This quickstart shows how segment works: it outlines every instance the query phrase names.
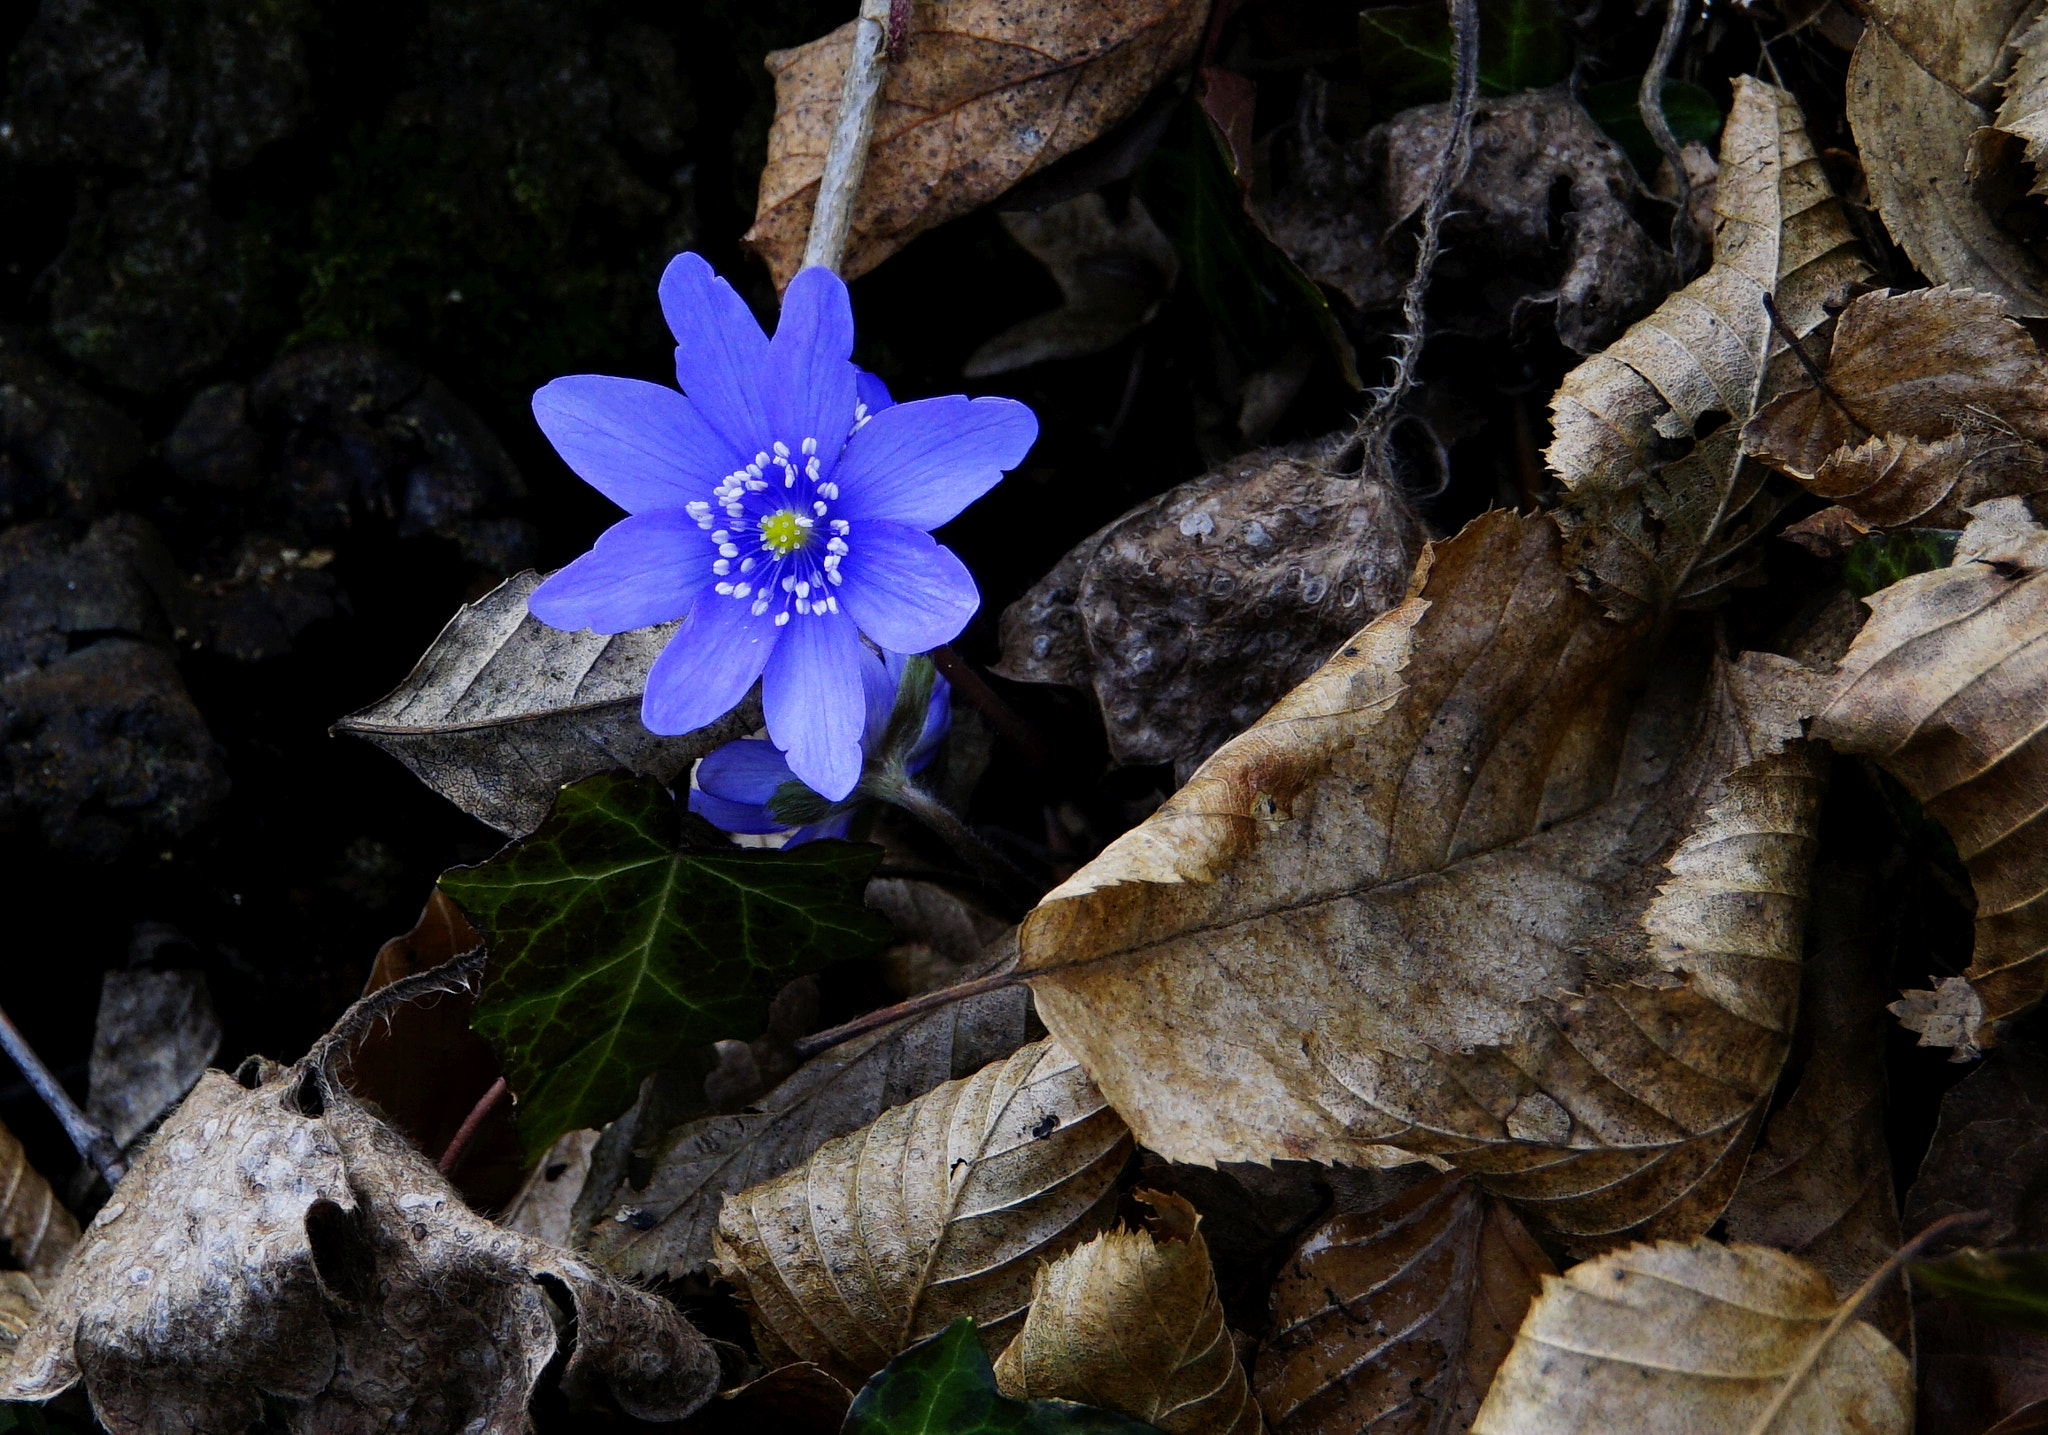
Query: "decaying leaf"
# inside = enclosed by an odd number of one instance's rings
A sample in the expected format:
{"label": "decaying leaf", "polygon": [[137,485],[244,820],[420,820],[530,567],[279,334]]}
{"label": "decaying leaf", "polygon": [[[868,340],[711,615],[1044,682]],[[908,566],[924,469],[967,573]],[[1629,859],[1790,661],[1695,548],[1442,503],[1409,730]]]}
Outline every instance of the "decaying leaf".
{"label": "decaying leaf", "polygon": [[1546,457],[1569,491],[1558,515],[1568,536],[1568,557],[1580,582],[1619,618],[1706,602],[1743,576],[1745,546],[1781,505],[1765,486],[1769,475],[1741,453],[1741,427],[1759,406],[1787,388],[1800,371],[1764,306],[1771,299],[1789,330],[1803,337],[1824,325],[1830,304],[1871,272],[1827,181],[1796,101],[1781,89],[1740,77],[1721,145],[1713,265],[1610,346],[1569,373],[1551,402],[1555,436]]}
{"label": "decaying leaf", "polygon": [[41,1308],[41,1294],[33,1278],[22,1270],[0,1271],[0,1368],[4,1368],[7,1356],[11,1353],[21,1336],[34,1321]]}
{"label": "decaying leaf", "polygon": [[1166,1435],[1261,1435],[1260,1414],[1225,1322],[1215,1279],[1194,1207],[1176,1195],[1139,1191],[1134,1196],[1157,1212],[1149,1229],[1106,1231],[1039,1270],[1024,1325],[994,1364],[998,1388],[1015,1399],[1060,1399],[1108,1409],[1146,1421]]}
{"label": "decaying leaf", "polygon": [[186,1094],[213,1059],[222,1037],[203,971],[192,970],[156,971],[124,968],[103,974],[90,1061],[87,1115],[123,1149]]}
{"label": "decaying leaf", "polygon": [[1274,1284],[1271,1333],[1259,1352],[1254,1383],[1274,1435],[1315,1435],[1332,1430],[1413,1432],[1417,1435],[1465,1435],[1533,1299],[1553,1267],[1506,1206],[1462,1178],[1438,1176],[1365,1213],[1337,1215],[1312,1233]]}
{"label": "decaying leaf", "polygon": [[631,1104],[642,1078],[680,1049],[761,1031],[776,990],[793,977],[872,953],[887,936],[887,924],[862,904],[861,889],[881,850],[870,845],[821,840],[786,850],[746,850],[685,840],[683,814],[669,792],[651,780],[604,773],[563,788],[548,819],[531,837],[482,864],[444,873],[440,885],[491,938],[491,973],[476,1006],[475,1027],[499,1045],[507,1079],[520,1099],[520,1134],[528,1159],[537,1159],[564,1132],[609,1121]]}
{"label": "decaying leaf", "polygon": [[1995,118],[1998,129],[2025,140],[2027,159],[2036,171],[2030,192],[2038,194],[2048,193],[2048,115],[2048,16],[2039,16],[2017,37],[2018,60],[2001,84],[2004,97]]}
{"label": "decaying leaf", "polygon": [[[2000,1022],[2034,1006],[2048,990],[2048,901],[2039,878],[2048,813],[2037,774],[2048,760],[2038,715],[2048,700],[2048,672],[2037,656],[2048,627],[2048,536],[2017,498],[1983,504],[1959,540],[1953,566],[1907,578],[1871,598],[1872,616],[1844,658],[1838,680],[1813,730],[1842,750],[1872,756],[1903,784],[1952,838],[1976,891],[1976,945],[1965,992],[1949,988],[1920,999],[1923,1042],[1965,1048],[1992,1046]],[[1975,1024],[1941,1022],[1943,1015],[1976,1016]]]}
{"label": "decaying leaf", "polygon": [[69,1211],[59,1204],[47,1180],[29,1163],[25,1149],[4,1123],[0,1123],[0,1242],[12,1264],[39,1280],[47,1280],[61,1269],[79,1237],[79,1227]]}
{"label": "decaying leaf", "polygon": [[1977,4],[1941,5],[1912,0],[1873,0],[1848,73],[1847,112],[1875,204],[1888,230],[1921,272],[1936,283],[1995,293],[2016,316],[2048,315],[2048,263],[2000,223],[2002,206],[1985,189],[1976,159],[1982,136],[1989,131],[2009,35],[2030,8],[2027,0],[1990,0]]}
{"label": "decaying leaf", "polygon": [[1129,1131],[1076,1063],[1056,1042],[1045,1039],[888,1112],[859,1132],[824,1144],[802,1167],[727,1198],[718,1223],[717,1265],[747,1303],[764,1358],[808,1360],[857,1385],[907,1347],[971,1315],[983,1341],[1000,1350],[1023,1320],[1036,1267],[1094,1233],[1112,1213],[1114,1181],[1130,1151]]}
{"label": "decaying leaf", "polygon": [[597,1130],[586,1128],[564,1134],[534,1167],[499,1219],[501,1225],[559,1246],[574,1246],[574,1211],[591,1172],[593,1152],[601,1136]]}
{"label": "decaying leaf", "polygon": [[898,1355],[858,1393],[847,1415],[843,1435],[1159,1435],[1152,1427],[1122,1414],[1060,1400],[1013,1401],[999,1390],[973,1319],[964,1317]]}
{"label": "decaying leaf", "polygon": [[1209,760],[1182,791],[1040,903],[1021,927],[1022,966],[1048,1028],[1076,1054],[1144,1145],[1175,1161],[1298,1159],[1383,1164],[1382,1145],[1448,1158],[1554,1229],[1598,1243],[1633,1231],[1701,1233],[1733,1189],[1785,1053],[1798,988],[1801,928],[1821,776],[1797,723],[1818,696],[1818,677],[1785,659],[1754,654],[1732,665],[1680,648],[1653,665],[1640,700],[1646,627],[1615,624],[1570,582],[1554,523],[1492,512],[1427,554],[1413,596],[1355,636],[1325,667]]}
{"label": "decaying leaf", "polygon": [[1171,290],[1178,273],[1178,260],[1171,243],[1135,196],[1130,198],[1122,220],[1113,220],[1101,195],[1092,191],[1036,212],[1004,213],[1001,224],[1016,242],[1047,268],[1060,287],[1064,301],[1058,309],[1030,318],[983,343],[968,359],[962,371],[967,378],[987,377],[1051,360],[1086,356],[1107,350],[1149,322]]}
{"label": "decaying leaf", "polygon": [[[1208,0],[1146,0],[1130,5],[1083,0],[1020,8],[993,0],[929,0],[911,8],[900,58],[888,65],[842,272],[849,278],[866,272],[922,232],[977,207],[1126,118],[1157,83],[1190,61],[1208,15]],[[776,85],[776,105],[754,223],[744,241],[767,261],[779,290],[794,275],[802,257],[855,28],[851,21],[819,40],[766,57]]]}
{"label": "decaying leaf", "polygon": [[1636,1245],[1575,1266],[1560,1277],[1548,1277],[1472,1428],[1475,1435],[1573,1435],[1597,1429],[1677,1435],[1748,1431],[1796,1370],[1802,1380],[1772,1428],[1785,1432],[1906,1435],[1913,1427],[1911,1362],[1869,1323],[1854,1319],[1830,1340],[1810,1369],[1802,1363],[1838,1311],[1838,1297],[1822,1274],[1792,1256],[1757,1246],[1724,1246],[1704,1240]]}
{"label": "decaying leaf", "polygon": [[1087,538],[1003,614],[1001,674],[1016,680],[1059,683],[1092,691],[1101,707],[1113,758],[1122,763],[1174,763],[1183,777],[1227,739],[1250,725],[1362,624],[1399,601],[1424,533],[1398,486],[1380,476],[1341,472],[1345,434],[1313,443],[1246,454],[1142,504]]}
{"label": "decaying leaf", "polygon": [[560,632],[529,616],[526,601],[545,575],[523,571],[456,613],[402,684],[378,703],[338,720],[334,730],[367,740],[395,757],[428,786],[466,812],[515,838],[531,832],[544,820],[560,786],[598,773],[622,769],[672,783],[706,752],[761,726],[758,702],[753,696],[708,728],[674,738],[654,735],[639,720],[647,672],[675,630],[673,623],[611,635]]}
{"label": "decaying leaf", "polygon": [[243,1081],[210,1071],[164,1125],[94,1221],[0,1378],[0,1399],[47,1399],[83,1379],[99,1420],[113,1433],[245,1429],[277,1401],[293,1432],[405,1428],[428,1432],[527,1429],[527,1400],[562,1344],[557,1320],[573,1321],[574,1339],[560,1378],[571,1395],[608,1398],[637,1419],[679,1419],[714,1393],[720,1374],[715,1350],[665,1301],[614,1282],[583,1260],[475,1217],[434,1167],[314,1067],[249,1063]]}
{"label": "decaying leaf", "polygon": [[1897,294],[1882,291],[1859,297],[1842,312],[1834,334],[1824,389],[1809,384],[1783,394],[1757,412],[1742,435],[1746,451],[1794,478],[1811,492],[1845,506],[1864,526],[1961,528],[1968,508],[1988,500],[2048,488],[2048,371],[2030,334],[2005,316],[1995,295],[1937,288]]}
{"label": "decaying leaf", "polygon": [[635,1279],[682,1276],[709,1264],[722,1203],[729,1195],[772,1179],[807,1159],[826,1142],[855,1132],[888,1110],[925,1094],[943,1082],[964,1078],[1015,1051],[1026,1039],[1030,1013],[1028,992],[1014,987],[946,1005],[843,1044],[816,1057],[746,1111],[691,1120],[669,1135],[644,1188],[622,1187],[589,1236],[588,1251],[611,1268]]}

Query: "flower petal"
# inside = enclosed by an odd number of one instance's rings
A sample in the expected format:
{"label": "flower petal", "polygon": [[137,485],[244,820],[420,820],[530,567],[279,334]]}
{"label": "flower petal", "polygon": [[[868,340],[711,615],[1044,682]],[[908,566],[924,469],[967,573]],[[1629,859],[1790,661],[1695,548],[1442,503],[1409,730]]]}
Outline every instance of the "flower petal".
{"label": "flower petal", "polygon": [[770,738],[785,751],[792,773],[827,801],[839,801],[850,795],[860,776],[863,760],[860,739],[865,711],[862,675],[864,651],[854,624],[842,615],[801,615],[784,628],[763,677],[763,706]]}
{"label": "flower petal", "polygon": [[902,654],[888,653],[878,658],[871,652],[867,652],[870,661],[862,666],[863,689],[865,700],[865,718],[862,736],[863,749],[872,752],[885,734],[906,659]]}
{"label": "flower petal", "polygon": [[848,539],[850,551],[840,566],[846,580],[834,593],[860,630],[882,647],[908,653],[926,652],[957,637],[980,604],[974,580],[958,558],[923,531],[897,523],[860,522],[854,525]]}
{"label": "flower petal", "polygon": [[703,589],[688,618],[651,667],[642,708],[642,722],[656,734],[671,735],[693,731],[721,717],[737,704],[761,674],[777,644],[778,631],[769,616],[753,617],[749,603],[714,593]]}
{"label": "flower petal", "polygon": [[895,402],[885,382],[878,376],[865,370],[856,370],[856,392],[858,401],[865,406],[871,415],[893,406]]}
{"label": "flower petal", "polygon": [[936,676],[926,713],[924,726],[905,763],[907,770],[915,774],[928,766],[950,729],[951,715],[950,685],[943,676]]}
{"label": "flower petal", "polygon": [[706,756],[699,764],[694,775],[697,788],[718,798],[738,803],[767,804],[781,785],[792,780],[793,776],[784,754],[765,739],[744,738],[727,743]]}
{"label": "flower petal", "polygon": [[689,400],[671,388],[638,380],[598,375],[577,375],[556,379],[536,392],[531,403],[537,423],[572,471],[628,512],[682,508],[687,501],[705,497],[709,488],[745,460],[709,426]]}
{"label": "flower petal", "polygon": [[743,462],[765,446],[771,437],[762,383],[769,342],[742,297],[697,254],[682,253],[670,262],[660,281],[659,296],[666,320],[677,342],[676,363],[678,382],[712,428],[727,440]]}
{"label": "flower petal", "polygon": [[730,801],[693,788],[688,797],[689,810],[704,818],[721,831],[731,833],[764,834],[786,830],[787,824],[780,822],[764,805]]}
{"label": "flower petal", "polygon": [[805,825],[794,830],[784,844],[785,848],[796,846],[806,842],[829,838],[845,838],[856,815],[856,809],[850,809],[816,823]]}
{"label": "flower petal", "polygon": [[803,438],[816,437],[823,466],[833,464],[851,428],[856,401],[856,368],[849,360],[855,331],[845,283],[828,268],[814,267],[799,272],[785,290],[780,320],[768,352],[763,385],[774,436],[795,449]]}
{"label": "flower petal", "polygon": [[945,523],[999,481],[1004,471],[1018,465],[1037,437],[1038,423],[1030,408],[1010,399],[950,396],[899,403],[877,414],[850,438],[834,475],[843,495],[833,506],[834,516],[895,522],[928,530]]}
{"label": "flower petal", "polygon": [[529,611],[545,625],[569,631],[587,629],[610,635],[673,620],[689,612],[699,593],[715,581],[711,566],[717,555],[709,537],[686,512],[670,509],[629,515],[601,534],[592,549],[546,579],[528,598]]}

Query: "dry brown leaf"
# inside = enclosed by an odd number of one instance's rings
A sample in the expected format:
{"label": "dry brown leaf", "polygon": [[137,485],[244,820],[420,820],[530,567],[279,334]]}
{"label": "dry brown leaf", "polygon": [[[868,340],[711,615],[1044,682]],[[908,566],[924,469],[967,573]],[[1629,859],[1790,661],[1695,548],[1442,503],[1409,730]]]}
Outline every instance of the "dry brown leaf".
{"label": "dry brown leaf", "polygon": [[[1628,1431],[1635,1435],[1732,1435],[1749,1430],[1822,1335],[1840,1307],[1827,1279],[1803,1261],[1767,1248],[1700,1241],[1636,1245],[1575,1266],[1560,1277],[1548,1277],[1472,1428],[1474,1435],[1577,1435],[1596,1430]],[[1830,1341],[1772,1426],[1786,1435],[1907,1435],[1912,1428],[1912,1381],[1909,1361],[1869,1323],[1855,1319]]]}
{"label": "dry brown leaf", "polygon": [[1847,653],[1834,689],[1813,730],[1842,750],[1869,755],[1901,782],[1950,835],[1976,890],[1975,958],[1963,976],[1969,990],[1922,994],[1912,1013],[1924,1017],[1922,1044],[1956,1046],[1959,1052],[1995,1043],[1998,1023],[2034,1006],[2048,990],[2048,900],[2040,879],[2048,814],[2042,773],[2048,754],[2038,715],[2048,706],[2048,668],[2038,658],[2048,627],[2048,533],[2034,522],[2020,498],[1984,504],[1959,540],[1953,566],[1909,577],[1870,598],[1872,616]]}
{"label": "dry brown leaf", "polygon": [[4,1123],[0,1123],[0,1244],[13,1264],[43,1282],[59,1272],[79,1238],[79,1227],[69,1211],[59,1204],[48,1181],[29,1163],[24,1148]]}
{"label": "dry brown leaf", "polygon": [[1759,406],[1786,388],[1800,371],[1764,307],[1772,299],[1785,325],[1803,337],[1825,324],[1828,305],[1869,276],[1869,266],[1826,179],[1796,101],[1784,92],[1747,76],[1739,79],[1721,143],[1713,265],[1611,345],[1569,373],[1551,402],[1555,435],[1546,457],[1569,491],[1557,514],[1568,536],[1568,558],[1581,584],[1620,619],[1706,601],[1744,576],[1743,547],[1781,506],[1765,486],[1768,474],[1741,454],[1742,425]]}
{"label": "dry brown leaf", "polygon": [[1554,1229],[1599,1243],[1633,1231],[1700,1233],[1730,1196],[1785,1053],[1799,983],[1800,933],[1821,776],[1797,723],[1818,696],[1818,677],[1784,659],[1755,654],[1731,666],[1686,648],[1658,661],[1638,702],[1646,627],[1612,623],[1564,572],[1555,524],[1496,511],[1428,552],[1415,595],[1369,626],[1252,729],[1218,751],[1177,795],[1040,903],[1021,928],[1021,962],[1047,1026],[1079,1057],[1144,1145],[1177,1162],[1301,1160],[1384,1165],[1386,1146],[1448,1158]]}
{"label": "dry brown leaf", "polygon": [[1465,1179],[1439,1176],[1368,1212],[1335,1216],[1310,1236],[1274,1284],[1272,1333],[1260,1350],[1256,1367],[1257,1394],[1274,1435],[1320,1435],[1327,1431],[1400,1432],[1404,1435],[1464,1435],[1541,1284],[1555,1269],[1508,1208]]}
{"label": "dry brown leaf", "polygon": [[2048,369],[2030,334],[2006,317],[1995,295],[1945,288],[1895,294],[1882,291],[1858,297],[1840,316],[1829,355],[1825,390],[1810,384],[1787,392],[1757,412],[1742,436],[1747,451],[1874,526],[1962,527],[1968,508],[1990,499],[2048,488]]}
{"label": "dry brown leaf", "polygon": [[1921,0],[1874,0],[1848,72],[1847,109],[1873,200],[1888,230],[1920,271],[1934,282],[1998,294],[2011,313],[2025,317],[2048,314],[2048,264],[2001,225],[1998,207],[1981,183],[1972,183],[1984,135],[1991,133],[1997,79],[2011,31],[2028,7],[2028,0],[1993,0],[1976,4],[1928,4]]}
{"label": "dry brown leaf", "polygon": [[1112,1229],[1039,1269],[1025,1324],[995,1363],[996,1385],[1011,1398],[1067,1400],[1119,1412],[1149,1423],[1165,1435],[1260,1435],[1260,1415],[1225,1322],[1213,1271],[1194,1207],[1177,1195],[1140,1191],[1133,1194],[1157,1213],[1151,1230]]}
{"label": "dry brown leaf", "polygon": [[603,1392],[638,1419],[679,1419],[715,1392],[720,1372],[714,1349],[665,1301],[614,1282],[583,1260],[475,1217],[429,1162],[314,1068],[251,1064],[240,1080],[210,1071],[165,1124],[95,1219],[0,1378],[0,1400],[48,1399],[83,1379],[99,1420],[115,1435],[243,1429],[263,1416],[266,1396],[284,1402],[291,1431],[387,1429],[400,1419],[423,1435],[478,1429],[524,1431],[529,1396],[561,1345],[556,1321],[573,1320],[576,1336],[560,1378],[571,1394]]}
{"label": "dry brown leaf", "polygon": [[[842,272],[849,279],[866,272],[922,232],[977,207],[1126,118],[1157,83],[1190,62],[1208,15],[1208,0],[1063,0],[1025,7],[994,0],[926,0],[912,7],[902,57],[888,65]],[[856,22],[819,39],[766,57],[776,85],[776,105],[754,223],[744,241],[767,261],[780,290],[800,265]]]}
{"label": "dry brown leaf", "polygon": [[992,1353],[1008,1342],[1023,1319],[1036,1266],[1094,1233],[1110,1216],[1116,1179],[1131,1148],[1128,1130],[1070,1055],[1047,1039],[885,1113],[865,1129],[825,1144],[802,1167],[726,1199],[719,1223],[716,1264],[748,1304],[763,1357],[773,1363],[809,1360],[856,1388],[902,1349],[969,1315]]}
{"label": "dry brown leaf", "polygon": [[34,1280],[25,1271],[0,1271],[0,1367],[4,1367],[8,1355],[12,1352],[20,1337],[34,1321],[41,1308],[40,1292]]}
{"label": "dry brown leaf", "polygon": [[2019,56],[2011,74],[2001,83],[2004,97],[1996,116],[1997,128],[2025,140],[2027,157],[2036,172],[2030,192],[2037,194],[2048,193],[2048,14],[2036,18],[2017,40]]}

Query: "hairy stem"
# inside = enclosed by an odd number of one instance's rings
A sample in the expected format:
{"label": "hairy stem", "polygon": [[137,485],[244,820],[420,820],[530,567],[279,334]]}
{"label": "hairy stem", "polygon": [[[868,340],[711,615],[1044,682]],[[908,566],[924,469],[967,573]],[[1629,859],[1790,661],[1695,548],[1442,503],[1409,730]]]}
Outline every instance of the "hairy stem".
{"label": "hairy stem", "polygon": [[872,789],[873,795],[902,809],[946,842],[972,869],[1000,891],[1021,901],[1026,908],[1035,904],[1042,892],[1022,871],[975,833],[964,820],[908,775],[900,772],[885,775]]}
{"label": "hairy stem", "polygon": [[0,1013],[0,1048],[12,1060],[30,1086],[58,1120],[80,1157],[92,1165],[111,1190],[126,1174],[126,1164],[111,1136],[85,1115],[2,1010]]}
{"label": "hairy stem", "polygon": [[874,120],[891,50],[892,0],[862,0],[802,263],[803,267],[821,266],[837,271],[842,265],[851,229],[854,207],[865,169]]}
{"label": "hairy stem", "polygon": [[300,1065],[331,1071],[335,1056],[346,1049],[377,1020],[403,1004],[435,994],[468,991],[487,963],[487,951],[482,945],[426,971],[404,977],[359,998],[309,1050]]}

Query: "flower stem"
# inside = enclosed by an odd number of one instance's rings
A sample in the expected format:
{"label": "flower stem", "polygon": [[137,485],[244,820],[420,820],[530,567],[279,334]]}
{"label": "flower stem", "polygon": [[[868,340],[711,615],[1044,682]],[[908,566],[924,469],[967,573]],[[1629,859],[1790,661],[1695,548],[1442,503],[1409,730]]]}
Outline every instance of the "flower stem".
{"label": "flower stem", "polygon": [[854,206],[864,172],[881,88],[887,71],[891,16],[891,0],[862,0],[802,263],[804,267],[820,266],[840,270],[850,235]]}
{"label": "flower stem", "polygon": [[92,1164],[111,1190],[126,1174],[126,1164],[111,1136],[85,1115],[2,1010],[0,1014],[0,1047],[20,1070],[27,1083],[51,1110],[81,1158]]}
{"label": "flower stem", "polygon": [[452,1176],[486,1118],[508,1091],[506,1079],[501,1075],[490,1086],[463,1121],[438,1160],[437,1168],[443,1176]]}
{"label": "flower stem", "polygon": [[899,773],[890,775],[875,785],[873,794],[908,813],[941,838],[980,875],[999,890],[1021,900],[1026,907],[1035,905],[1043,890],[997,850],[984,841],[951,809],[912,779]]}

